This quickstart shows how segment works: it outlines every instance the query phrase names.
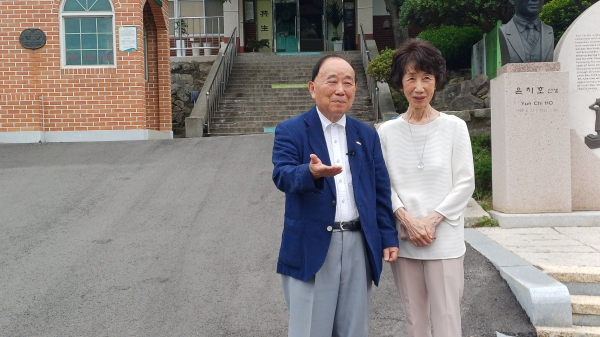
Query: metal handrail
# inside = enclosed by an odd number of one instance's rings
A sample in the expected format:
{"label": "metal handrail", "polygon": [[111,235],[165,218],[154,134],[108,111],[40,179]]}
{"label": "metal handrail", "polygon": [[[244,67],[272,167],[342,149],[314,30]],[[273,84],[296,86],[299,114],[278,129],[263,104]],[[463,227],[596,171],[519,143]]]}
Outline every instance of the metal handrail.
{"label": "metal handrail", "polygon": [[[375,121],[378,122],[380,117],[379,104],[379,89],[376,81],[371,77],[367,74],[367,84],[373,105],[373,110],[375,117]],[[362,24],[360,24],[360,33],[361,54],[362,58],[363,66],[366,71],[371,60],[370,54],[368,50],[366,40],[364,37],[364,33]]]}
{"label": "metal handrail", "polygon": [[219,61],[219,65],[208,89],[206,93],[207,121],[206,125],[207,127],[207,134],[210,135],[211,124],[214,117],[214,114],[224,93],[227,82],[233,65],[234,59],[237,54],[238,45],[237,44],[237,26],[233,31],[233,32],[225,48]]}

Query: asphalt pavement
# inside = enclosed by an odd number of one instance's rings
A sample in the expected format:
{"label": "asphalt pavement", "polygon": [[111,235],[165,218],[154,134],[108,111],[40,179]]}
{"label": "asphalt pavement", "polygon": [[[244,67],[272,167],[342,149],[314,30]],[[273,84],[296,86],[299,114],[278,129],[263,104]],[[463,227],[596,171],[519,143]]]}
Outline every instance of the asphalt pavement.
{"label": "asphalt pavement", "polygon": [[[271,182],[271,153],[273,134],[247,136],[122,142],[30,144],[0,144],[0,264],[0,336],[286,336],[287,315],[279,278],[275,271],[283,218],[284,196]],[[463,336],[496,336],[496,331],[511,336],[535,336],[535,329],[494,266],[469,246],[465,260],[465,290],[462,306]],[[404,316],[390,271],[386,265],[380,286],[373,293],[370,336],[406,336]]]}

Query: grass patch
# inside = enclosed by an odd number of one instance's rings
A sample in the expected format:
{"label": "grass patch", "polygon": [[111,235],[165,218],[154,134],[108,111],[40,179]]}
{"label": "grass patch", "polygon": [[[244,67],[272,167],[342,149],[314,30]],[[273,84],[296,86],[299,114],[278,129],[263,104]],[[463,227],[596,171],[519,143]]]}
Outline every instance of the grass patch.
{"label": "grass patch", "polygon": [[478,203],[486,212],[493,209],[492,206],[493,208],[492,196],[487,194],[482,196],[478,199],[475,199]]}
{"label": "grass patch", "polygon": [[473,225],[473,227],[498,227],[499,225],[498,221],[492,218],[485,216],[484,216]]}

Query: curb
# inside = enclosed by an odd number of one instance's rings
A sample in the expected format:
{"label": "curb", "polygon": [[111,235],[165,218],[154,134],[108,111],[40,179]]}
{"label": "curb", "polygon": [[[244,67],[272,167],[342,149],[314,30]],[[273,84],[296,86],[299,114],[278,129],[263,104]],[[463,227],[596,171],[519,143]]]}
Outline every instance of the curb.
{"label": "curb", "polygon": [[528,262],[500,245],[474,229],[465,228],[465,241],[489,260],[499,271],[501,275],[507,282],[519,302],[529,317],[534,326],[555,327],[572,327],[571,298],[567,287],[533,266]]}
{"label": "curb", "polygon": [[600,226],[600,211],[577,211],[569,213],[548,213],[526,214],[511,214],[490,210],[489,213],[491,217],[497,220],[501,228],[519,228],[542,227],[595,227]]}
{"label": "curb", "polygon": [[469,201],[464,213],[464,227],[469,228],[473,227],[478,221],[485,217],[490,218],[490,215],[479,205],[475,199],[471,198]]}

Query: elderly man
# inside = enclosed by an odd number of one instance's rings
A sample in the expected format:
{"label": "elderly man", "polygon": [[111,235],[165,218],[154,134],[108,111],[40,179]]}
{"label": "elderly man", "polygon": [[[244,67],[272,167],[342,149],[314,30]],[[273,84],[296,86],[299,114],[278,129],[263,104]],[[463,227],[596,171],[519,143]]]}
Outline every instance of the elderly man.
{"label": "elderly man", "polygon": [[538,18],[542,8],[544,0],[508,0],[515,8],[515,16],[506,24],[500,27],[499,32],[499,38],[501,53],[502,65],[509,63],[544,62],[552,62],[554,50],[554,39],[552,27],[545,24]]}
{"label": "elderly man", "polygon": [[347,61],[337,55],[327,55],[315,65],[308,87],[317,107],[282,123],[276,128],[272,159],[274,165],[273,180],[278,189],[286,193],[284,225],[277,269],[282,276],[283,290],[290,314],[288,337],[327,336],[366,337],[368,333],[371,287],[373,281],[377,286],[382,268],[382,260],[394,262],[398,254],[398,237],[391,205],[390,185],[377,134],[370,126],[344,115],[352,105],[356,90],[355,70]]}

